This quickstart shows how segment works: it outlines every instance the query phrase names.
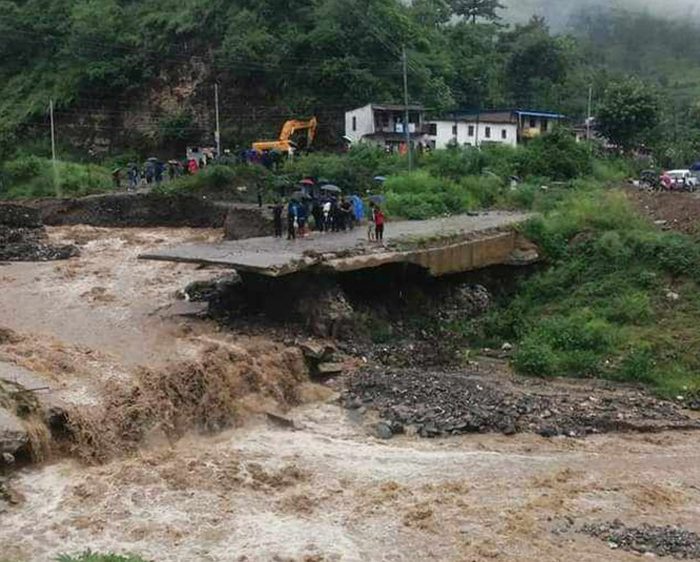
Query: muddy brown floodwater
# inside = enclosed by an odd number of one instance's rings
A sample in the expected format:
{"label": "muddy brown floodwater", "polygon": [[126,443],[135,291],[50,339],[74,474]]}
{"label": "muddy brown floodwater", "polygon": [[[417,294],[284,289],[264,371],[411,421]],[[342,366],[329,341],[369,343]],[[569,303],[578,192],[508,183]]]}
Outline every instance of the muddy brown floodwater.
{"label": "muddy brown floodwater", "polygon": [[[463,436],[430,441],[406,434],[385,442],[372,436],[369,416],[362,420],[338,406],[330,391],[307,385],[301,392],[303,404],[289,411],[296,429],[275,426],[252,413],[246,425],[208,437],[190,434],[177,441],[153,438],[139,452],[93,467],[64,459],[18,472],[11,485],[25,499],[0,514],[0,549],[3,561],[43,561],[85,550],[132,552],[154,561],[476,561],[489,560],[560,561],[638,560],[640,556],[613,549],[605,542],[575,531],[585,524],[620,519],[628,525],[677,525],[700,533],[700,452],[697,433],[611,434],[578,439],[544,438],[532,434]],[[134,365],[158,366],[174,357],[199,354],[202,340],[225,340],[215,325],[201,320],[176,318],[156,312],[175,302],[174,292],[188,282],[217,274],[188,266],[136,261],[136,255],[164,241],[188,242],[217,237],[215,232],[180,229],[107,230],[75,227],[51,229],[52,239],[79,242],[83,256],[67,262],[0,266],[0,316],[3,325],[25,337],[4,359],[46,370],[52,357],[65,358],[61,350],[92,358],[91,372],[133,373]]]}

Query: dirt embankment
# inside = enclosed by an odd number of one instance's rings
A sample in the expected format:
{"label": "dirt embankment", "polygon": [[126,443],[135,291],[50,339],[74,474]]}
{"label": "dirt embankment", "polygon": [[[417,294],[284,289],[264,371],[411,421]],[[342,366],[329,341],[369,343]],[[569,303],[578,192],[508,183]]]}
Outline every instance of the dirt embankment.
{"label": "dirt embankment", "polygon": [[272,220],[268,210],[257,206],[225,202],[212,198],[185,194],[129,193],[98,195],[72,199],[59,199],[51,198],[28,201],[23,204],[37,210],[44,225],[55,226],[84,225],[115,228],[128,227],[159,227],[224,228],[225,239],[234,240],[268,235],[272,233]]}
{"label": "dirt embankment", "polygon": [[665,193],[651,193],[635,188],[629,188],[627,191],[628,195],[642,213],[664,229],[673,230],[693,235],[700,234],[700,194],[696,193],[673,192]]}
{"label": "dirt embankment", "polygon": [[79,250],[73,245],[56,245],[50,243],[39,212],[35,209],[19,205],[1,203],[0,208],[0,261],[46,261],[66,259],[77,255]]}
{"label": "dirt embankment", "polygon": [[73,199],[57,199],[53,198],[27,201],[26,205],[37,209],[44,224],[54,226],[76,225],[80,224],[103,227],[176,227],[217,228],[223,226],[227,211],[226,207],[198,197],[189,195],[135,194],[119,193],[106,195],[97,195]]}

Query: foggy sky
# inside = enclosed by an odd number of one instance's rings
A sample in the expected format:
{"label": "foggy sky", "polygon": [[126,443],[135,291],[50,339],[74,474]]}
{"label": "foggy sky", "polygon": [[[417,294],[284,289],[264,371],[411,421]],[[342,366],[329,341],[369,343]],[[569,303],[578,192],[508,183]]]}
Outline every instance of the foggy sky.
{"label": "foggy sky", "polygon": [[663,16],[677,18],[700,17],[700,0],[501,0],[508,8],[504,14],[507,20],[520,21],[529,19],[532,14],[544,15],[553,27],[562,28],[568,24],[572,15],[579,12],[587,7],[596,7],[600,6],[617,7],[640,12],[645,12]]}

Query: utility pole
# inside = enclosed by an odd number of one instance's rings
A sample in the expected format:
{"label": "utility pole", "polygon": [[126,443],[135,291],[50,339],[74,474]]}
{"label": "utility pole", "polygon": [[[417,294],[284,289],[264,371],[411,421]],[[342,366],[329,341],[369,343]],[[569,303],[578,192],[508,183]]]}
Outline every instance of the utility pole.
{"label": "utility pole", "polygon": [[592,108],[593,85],[592,82],[589,86],[588,101],[588,105],[586,127],[586,137],[589,142],[591,139],[591,130]]}
{"label": "utility pole", "polygon": [[408,166],[409,174],[412,170],[413,165],[412,158],[412,153],[410,140],[409,119],[408,85],[407,70],[407,57],[405,45],[402,48],[403,77],[405,110],[405,117],[404,130],[406,142],[408,159]]}
{"label": "utility pole", "polygon": [[215,139],[216,143],[217,157],[221,159],[221,148],[220,125],[219,100],[218,87],[218,81],[215,84],[215,106],[216,126]]}
{"label": "utility pole", "polygon": [[52,154],[52,164],[53,170],[54,190],[56,195],[60,195],[60,190],[58,182],[58,177],[57,160],[56,153],[55,132],[54,109],[54,104],[52,99],[50,99],[49,111],[50,115],[51,144]]}

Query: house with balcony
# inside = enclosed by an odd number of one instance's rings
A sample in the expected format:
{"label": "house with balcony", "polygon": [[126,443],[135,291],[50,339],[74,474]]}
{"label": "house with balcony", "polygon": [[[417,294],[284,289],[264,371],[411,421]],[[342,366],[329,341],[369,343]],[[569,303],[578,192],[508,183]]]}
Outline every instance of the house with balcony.
{"label": "house with balcony", "polygon": [[[568,120],[564,115],[552,112],[515,109],[476,111],[454,111],[428,120],[422,105],[409,105],[409,120],[408,127],[412,144],[415,148],[421,145],[440,150],[452,145],[477,147],[487,144],[503,144],[515,147],[552,131],[557,124]],[[405,144],[404,122],[405,118],[405,107],[400,104],[369,104],[360,108],[346,112],[345,117],[346,136],[353,144],[362,141],[375,143],[380,146],[394,150]]]}
{"label": "house with balcony", "polygon": [[370,142],[392,150],[398,150],[406,141],[406,128],[407,126],[412,145],[416,146],[420,143],[427,144],[428,140],[426,135],[425,110],[421,105],[415,104],[408,105],[409,119],[405,124],[405,106],[400,104],[378,104],[372,103],[345,113],[345,135],[352,143],[365,142]]}

